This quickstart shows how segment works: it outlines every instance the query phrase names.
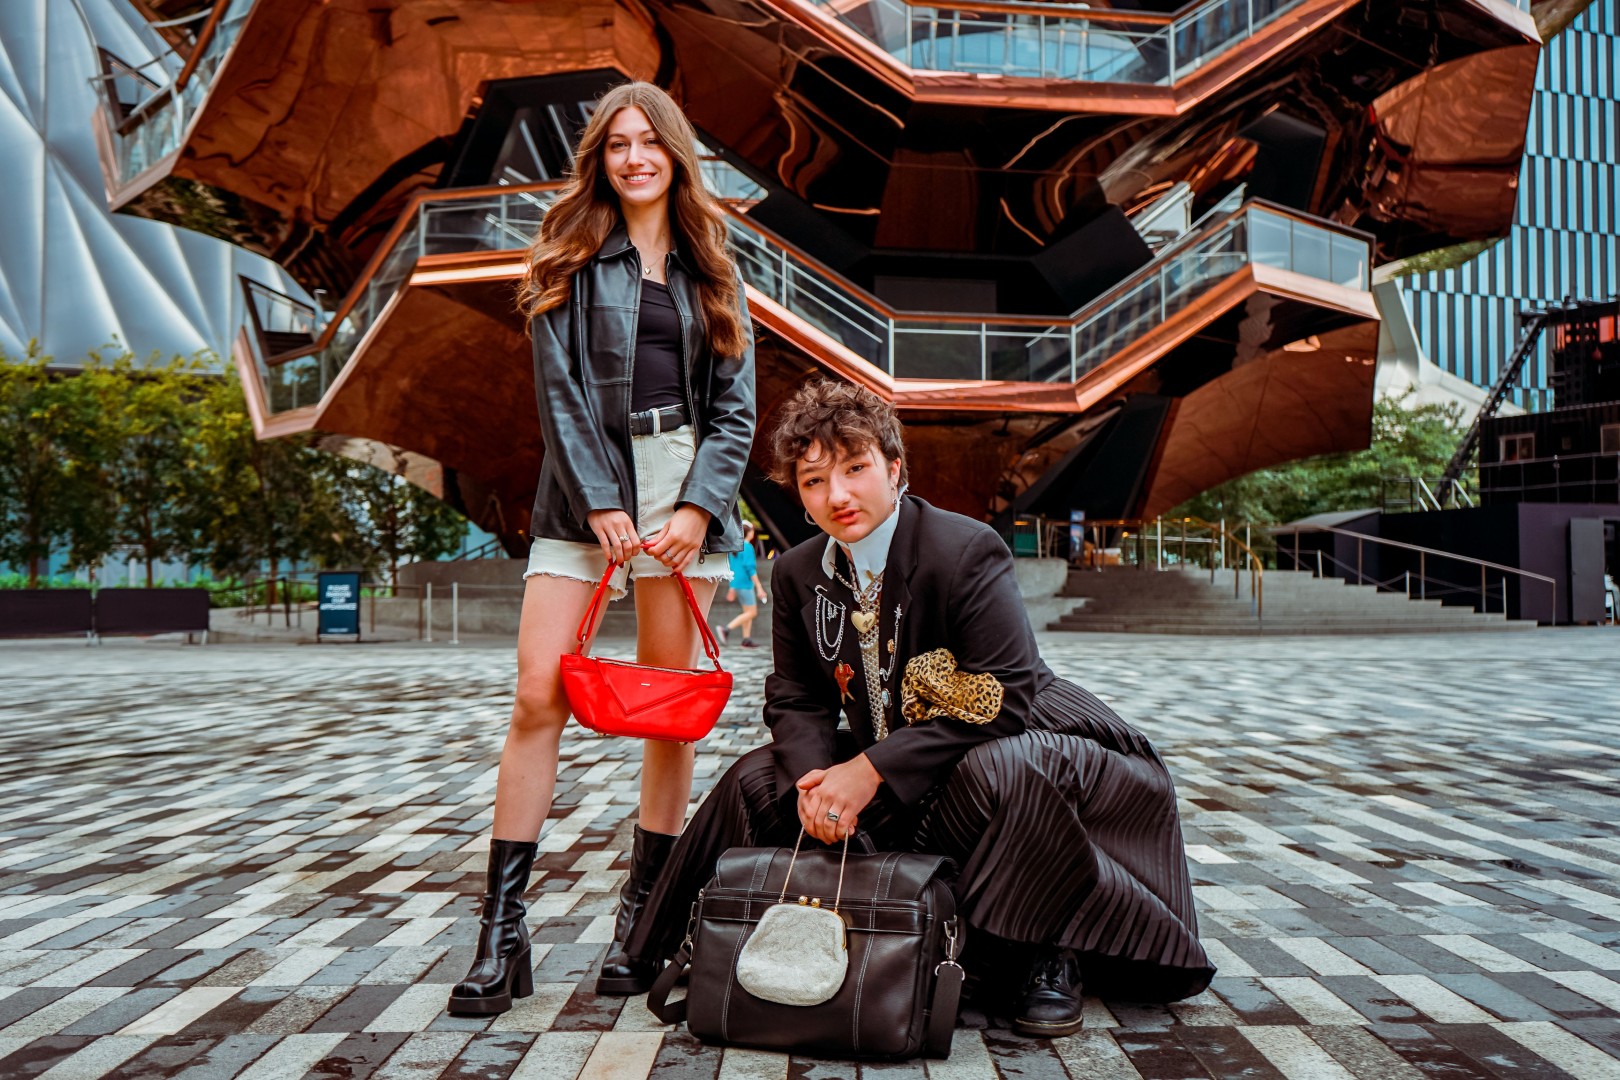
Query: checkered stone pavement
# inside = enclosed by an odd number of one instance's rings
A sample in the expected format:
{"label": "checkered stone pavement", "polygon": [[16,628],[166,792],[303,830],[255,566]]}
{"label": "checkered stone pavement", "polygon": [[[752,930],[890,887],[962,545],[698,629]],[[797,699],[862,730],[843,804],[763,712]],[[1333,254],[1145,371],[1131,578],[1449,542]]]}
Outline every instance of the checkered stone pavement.
{"label": "checkered stone pavement", "polygon": [[[450,1018],[441,1009],[470,959],[497,759],[513,675],[507,646],[328,645],[324,647],[22,644],[0,647],[0,1075],[8,1078],[297,1077],[747,1078],[1221,1078],[1620,1077],[1620,769],[1619,632],[1593,629],[1492,636],[1240,640],[1041,635],[1052,666],[1094,689],[1158,742],[1177,777],[1205,939],[1221,970],[1210,992],[1168,1007],[1089,999],[1085,1031],[1051,1043],[1023,1039],[967,1013],[948,1061],[865,1067],[706,1047],[657,1023],[640,999],[596,998],[589,989],[610,930],[638,795],[633,746],[569,732],[558,796],[530,889],[536,993],[499,1019]],[[739,692],[699,759],[700,793],[736,755],[766,738],[758,715],[767,655],[731,649]]]}

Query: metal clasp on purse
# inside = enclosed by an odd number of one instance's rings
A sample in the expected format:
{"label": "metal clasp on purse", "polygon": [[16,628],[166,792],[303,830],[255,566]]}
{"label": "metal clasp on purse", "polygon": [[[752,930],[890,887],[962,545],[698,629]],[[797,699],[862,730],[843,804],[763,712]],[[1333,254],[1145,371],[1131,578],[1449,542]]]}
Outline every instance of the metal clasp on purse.
{"label": "metal clasp on purse", "polygon": [[842,987],[848,968],[848,928],[839,910],[848,850],[847,834],[845,838],[833,908],[822,908],[820,899],[801,895],[795,905],[785,901],[804,834],[801,829],[777,903],[766,910],[736,958],[736,981],[746,992],[761,1000],[796,1006],[816,1006],[831,999]]}

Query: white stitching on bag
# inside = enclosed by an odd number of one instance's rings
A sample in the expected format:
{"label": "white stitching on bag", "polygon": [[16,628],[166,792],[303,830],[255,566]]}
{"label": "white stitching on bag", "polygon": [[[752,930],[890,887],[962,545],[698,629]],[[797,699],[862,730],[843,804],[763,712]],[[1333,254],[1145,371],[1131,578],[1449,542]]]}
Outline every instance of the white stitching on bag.
{"label": "white stitching on bag", "polygon": [[[773,858],[769,855],[756,856],[755,873],[750,890],[750,894],[760,891],[768,874],[769,865]],[[721,1028],[722,1038],[730,1039],[729,1024],[729,1007],[734,979],[728,979],[722,1006]],[[735,972],[738,959],[749,935],[748,933],[739,934],[730,965],[730,971]],[[752,895],[744,900],[744,920],[752,919]]]}

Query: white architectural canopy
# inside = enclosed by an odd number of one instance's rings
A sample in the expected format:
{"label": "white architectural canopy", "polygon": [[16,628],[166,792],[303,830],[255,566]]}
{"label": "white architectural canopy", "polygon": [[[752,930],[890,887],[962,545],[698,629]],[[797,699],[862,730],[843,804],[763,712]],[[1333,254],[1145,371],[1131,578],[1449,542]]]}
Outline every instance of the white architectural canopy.
{"label": "white architectural canopy", "polygon": [[238,273],[294,295],[303,295],[273,263],[210,237],[154,221],[109,213],[91,120],[99,102],[92,81],[100,72],[98,44],[162,84],[178,69],[179,62],[126,0],[0,0],[0,350],[17,357],[34,341],[60,365],[75,366],[94,348],[126,346],[139,357],[187,355],[210,349],[225,363],[245,308]]}

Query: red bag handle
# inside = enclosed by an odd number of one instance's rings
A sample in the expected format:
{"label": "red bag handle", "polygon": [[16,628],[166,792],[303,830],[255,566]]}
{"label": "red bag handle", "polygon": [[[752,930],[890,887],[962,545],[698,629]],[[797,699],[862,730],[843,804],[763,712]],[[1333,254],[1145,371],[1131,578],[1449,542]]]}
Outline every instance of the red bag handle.
{"label": "red bag handle", "polygon": [[[614,573],[621,564],[609,560],[607,568],[593,595],[591,602],[578,629],[576,654],[586,655],[586,650],[594,636],[591,631],[605,600],[609,583]],[[674,575],[681,587],[689,608],[699,629],[705,653],[717,671],[723,670],[719,660],[719,647],[697,604],[689,583],[683,574],[676,570]]]}

